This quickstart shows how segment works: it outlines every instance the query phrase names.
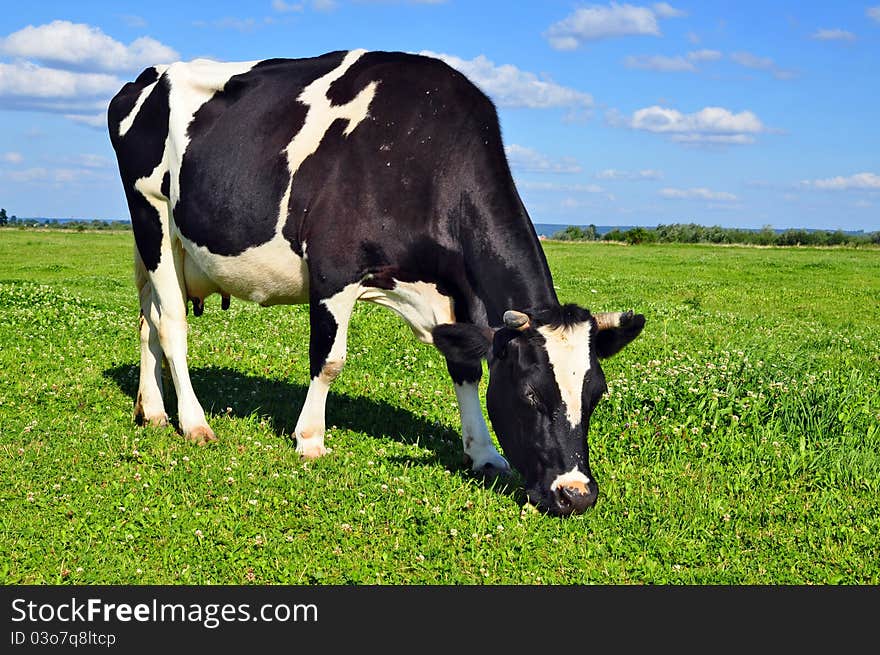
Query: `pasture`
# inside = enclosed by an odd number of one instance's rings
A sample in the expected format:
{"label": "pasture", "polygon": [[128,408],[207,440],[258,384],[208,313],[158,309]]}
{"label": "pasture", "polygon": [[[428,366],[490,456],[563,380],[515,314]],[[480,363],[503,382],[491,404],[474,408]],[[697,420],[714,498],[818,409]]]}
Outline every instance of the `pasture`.
{"label": "pasture", "polygon": [[138,363],[137,300],[132,279],[131,234],[3,229],[0,233],[0,576],[4,584],[594,584],[879,584],[880,569],[880,250],[544,243],[560,297],[600,311],[632,308],[648,316],[644,335],[604,365],[610,391],[591,419],[590,458],[601,492],[596,508],[566,521],[542,516],[525,504],[516,479],[487,483],[470,475],[462,462],[455,397],[440,354],[416,341],[396,315],[361,303],[352,320],[348,361],[327,402],[329,456],[306,464],[295,452],[291,436],[308,384],[308,323],[306,306],[262,308],[236,301],[223,313],[218,295],[208,299],[203,317],[190,317],[190,363],[194,386],[221,441],[207,447],[192,446],[171,429],[135,427],[130,420]]}

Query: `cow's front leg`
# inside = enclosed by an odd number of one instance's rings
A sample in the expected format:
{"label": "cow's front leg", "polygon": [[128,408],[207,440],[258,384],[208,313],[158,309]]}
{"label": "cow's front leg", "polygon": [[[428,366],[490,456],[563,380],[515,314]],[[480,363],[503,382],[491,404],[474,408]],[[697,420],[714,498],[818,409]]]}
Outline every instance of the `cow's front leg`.
{"label": "cow's front leg", "polygon": [[479,382],[482,372],[481,366],[477,364],[471,367],[466,367],[447,361],[447,366],[454,383],[454,390],[457,398],[462,428],[462,440],[465,459],[469,461],[473,471],[486,475],[507,474],[510,470],[509,462],[497,451],[493,443],[482,412],[479,394]]}
{"label": "cow's front leg", "polygon": [[324,443],[326,401],[330,386],[342,370],[346,357],[348,324],[360,290],[358,285],[353,284],[328,297],[321,297],[313,292],[310,302],[310,383],[305,401],[295,428],[296,450],[306,459],[314,459],[327,453]]}

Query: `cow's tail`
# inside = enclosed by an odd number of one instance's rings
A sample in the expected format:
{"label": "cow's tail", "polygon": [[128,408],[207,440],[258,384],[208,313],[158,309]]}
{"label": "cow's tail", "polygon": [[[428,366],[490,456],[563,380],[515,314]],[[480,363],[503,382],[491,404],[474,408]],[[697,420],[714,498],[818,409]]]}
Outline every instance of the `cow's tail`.
{"label": "cow's tail", "polygon": [[136,245],[133,249],[134,253],[134,279],[140,301],[140,306],[143,308],[145,304],[144,300],[149,300],[148,295],[152,293],[151,285],[147,271]]}

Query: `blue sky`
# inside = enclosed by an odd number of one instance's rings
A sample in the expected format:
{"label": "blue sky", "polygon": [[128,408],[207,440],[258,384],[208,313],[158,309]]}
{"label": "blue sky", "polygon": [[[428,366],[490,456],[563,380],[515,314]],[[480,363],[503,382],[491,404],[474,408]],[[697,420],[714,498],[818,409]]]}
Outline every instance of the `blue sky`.
{"label": "blue sky", "polygon": [[16,216],[128,218],[104,121],[105,105],[120,86],[150,64],[205,57],[226,60],[311,56],[338,49],[363,48],[433,53],[467,74],[493,98],[498,108],[509,158],[525,205],[536,223],[639,225],[680,222],[743,227],[880,229],[880,2],[639,2],[583,3],[566,1],[516,2],[436,0],[263,0],[259,2],[81,2],[6,2],[0,24],[0,205]]}

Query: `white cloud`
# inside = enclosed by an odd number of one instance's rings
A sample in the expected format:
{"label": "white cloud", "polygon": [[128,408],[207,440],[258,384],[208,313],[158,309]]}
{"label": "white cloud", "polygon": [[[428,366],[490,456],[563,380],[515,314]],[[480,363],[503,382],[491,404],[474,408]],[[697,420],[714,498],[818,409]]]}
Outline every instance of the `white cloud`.
{"label": "white cloud", "polygon": [[805,180],[801,182],[801,186],[824,190],[880,190],[880,175],[868,172],[863,172],[846,177],[842,176],[812,180]]}
{"label": "white cloud", "polygon": [[50,175],[47,169],[39,167],[20,170],[4,172],[3,176],[12,181],[22,183],[26,183],[45,179]]}
{"label": "white cloud", "polygon": [[690,188],[686,189],[674,188],[664,188],[659,191],[659,194],[667,198],[697,200],[728,201],[737,201],[737,195],[727,192],[719,191],[715,191],[705,188]]}
{"label": "white cloud", "polygon": [[736,113],[721,107],[708,107],[690,114],[685,114],[674,109],[652,106],[635,111],[631,117],[626,117],[615,111],[609,112],[609,122],[615,126],[624,126],[633,129],[668,135],[672,140],[687,144],[745,144],[754,142],[754,136],[767,130],[757,116],[749,110]]}
{"label": "white cloud", "polygon": [[98,169],[112,167],[115,163],[110,159],[101,155],[91,154],[85,153],[87,154],[81,154],[71,158],[71,161],[76,164],[83,167],[93,169]]}
{"label": "white cloud", "polygon": [[[0,62],[0,109],[37,111],[61,114],[73,122],[100,129],[106,129],[106,108],[110,98],[123,86],[125,80],[116,73],[132,73],[152,65],[170,62],[181,58],[175,50],[150,37],[141,37],[126,45],[107,35],[98,27],[61,20],[37,26],[30,25],[0,39],[0,54],[14,59],[8,63]],[[141,25],[137,17],[123,16],[122,20],[135,25]]]}
{"label": "white cloud", "polygon": [[689,52],[687,56],[691,61],[715,61],[721,59],[723,55],[720,51],[708,49],[702,49],[695,51]]}
{"label": "white cloud", "polygon": [[811,38],[815,40],[826,41],[855,41],[857,37],[854,33],[840,29],[820,29],[811,35]]}
{"label": "white cloud", "polygon": [[660,3],[656,3],[652,5],[654,11],[659,17],[664,18],[683,17],[687,16],[687,12],[673,8],[668,3],[662,2]]}
{"label": "white cloud", "polygon": [[0,155],[0,160],[5,161],[3,162],[14,164],[18,164],[22,163],[24,159],[21,153],[15,152],[5,152]]}
{"label": "white cloud", "polygon": [[779,80],[793,79],[796,75],[795,71],[783,69],[776,65],[772,58],[756,56],[752,53],[744,51],[731,53],[730,59],[736,63],[744,67],[755,70],[762,70],[770,73]]}
{"label": "white cloud", "polygon": [[698,72],[697,63],[716,61],[723,57],[721,51],[706,49],[689,52],[685,55],[668,56],[662,55],[641,55],[627,56],[623,62],[627,68],[647,70],[659,72]]}
{"label": "white cloud", "polygon": [[612,2],[608,5],[593,5],[577,9],[567,17],[551,25],[544,34],[552,48],[559,50],[574,50],[586,42],[615,37],[634,35],[660,36],[658,18],[669,18],[686,14],[665,3],[654,4],[652,8]]}
{"label": "white cloud", "polygon": [[636,171],[625,171],[613,169],[606,169],[596,174],[596,178],[600,179],[633,181],[636,180],[655,180],[663,178],[662,172],[656,170],[648,169]]}
{"label": "white cloud", "polygon": [[0,52],[9,56],[30,60],[35,60],[47,65],[65,69],[102,72],[135,71],[155,64],[166,63],[179,59],[179,54],[173,49],[150,37],[141,37],[126,45],[103,33],[98,27],[61,20],[56,20],[50,23],[38,26],[30,25],[0,40]]}
{"label": "white cloud", "polygon": [[510,64],[496,65],[482,54],[468,61],[452,55],[423,51],[418,54],[440,59],[464,74],[492,98],[499,106],[537,108],[566,108],[582,112],[593,107],[593,99],[591,95],[555,83],[549,80],[539,78],[536,74],[521,70]]}
{"label": "white cloud", "polygon": [[275,11],[282,13],[301,12],[304,8],[304,2],[297,2],[293,3],[282,0],[273,0],[272,6]]}
{"label": "white cloud", "polygon": [[23,110],[61,114],[73,122],[101,129],[106,129],[106,110],[109,99],[123,84],[122,80],[114,76],[102,73],[81,73],[41,67],[28,62],[19,62],[12,64],[0,63],[0,109]]}
{"label": "white cloud", "polygon": [[287,2],[284,0],[273,0],[272,5],[273,9],[280,13],[298,13],[302,12],[310,6],[314,11],[331,11],[338,8],[338,2],[335,0],[311,0],[311,2]]}
{"label": "white cloud", "polygon": [[86,168],[64,167],[53,168],[37,167],[32,167],[25,169],[0,172],[0,177],[19,183],[41,183],[58,184],[85,183],[105,183],[115,178],[110,171],[105,171]]}
{"label": "white cloud", "polygon": [[103,113],[91,114],[64,114],[64,117],[73,122],[97,129],[104,130],[107,126],[107,119],[106,114],[102,112]]}
{"label": "white cloud", "polygon": [[54,99],[67,99],[108,97],[118,91],[123,82],[115,76],[103,73],[81,73],[42,67],[29,62],[19,62],[11,64],[0,63],[0,104],[7,98]]}
{"label": "white cloud", "polygon": [[875,7],[870,7],[866,9],[866,16],[880,23],[880,6],[873,6]]}
{"label": "white cloud", "polygon": [[567,156],[555,161],[545,155],[530,148],[515,144],[509,144],[505,149],[511,168],[522,172],[545,173],[581,173],[582,169],[576,160]]}
{"label": "white cloud", "polygon": [[563,184],[551,182],[541,182],[517,181],[516,184],[519,189],[534,191],[547,191],[577,193],[601,193],[605,190],[601,186],[594,184]]}
{"label": "white cloud", "polygon": [[674,135],[670,138],[677,143],[688,144],[744,145],[754,143],[755,140],[753,136],[746,134],[683,134],[681,135]]}
{"label": "white cloud", "polygon": [[636,56],[627,56],[624,60],[624,65],[629,68],[655,71],[660,72],[695,72],[697,69],[692,62],[682,56],[678,56],[672,57],[660,55],[640,55]]}

